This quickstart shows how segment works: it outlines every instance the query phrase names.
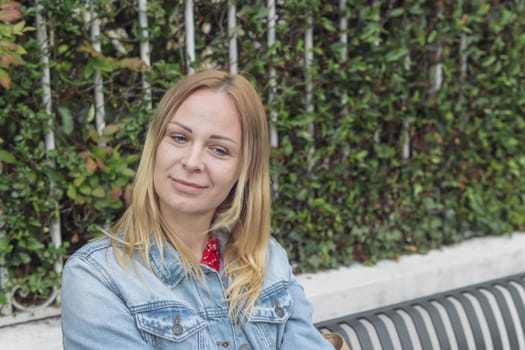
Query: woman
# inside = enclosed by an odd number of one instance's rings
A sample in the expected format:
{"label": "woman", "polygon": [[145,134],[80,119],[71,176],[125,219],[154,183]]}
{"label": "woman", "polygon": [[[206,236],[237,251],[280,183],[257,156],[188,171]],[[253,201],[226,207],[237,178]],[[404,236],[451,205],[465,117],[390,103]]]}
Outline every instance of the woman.
{"label": "woman", "polygon": [[89,243],[69,258],[64,270],[62,296],[62,318],[65,349],[311,349],[334,349],[311,324],[311,307],[292,273],[285,252],[270,236],[269,142],[265,112],[255,90],[244,77],[217,71],[205,71],[185,78],[165,94],[158,107],[147,135],[141,160],[137,171],[131,205],[105,239]]}

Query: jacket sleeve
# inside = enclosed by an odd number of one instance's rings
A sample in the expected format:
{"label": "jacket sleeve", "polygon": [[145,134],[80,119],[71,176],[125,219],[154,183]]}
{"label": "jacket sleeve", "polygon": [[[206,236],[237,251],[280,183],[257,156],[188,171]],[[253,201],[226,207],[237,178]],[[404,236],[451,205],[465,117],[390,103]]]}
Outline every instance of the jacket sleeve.
{"label": "jacket sleeve", "polygon": [[62,288],[62,321],[63,343],[65,350],[112,349],[150,349],[149,345],[144,341],[135,325],[134,319],[125,303],[111,287],[111,280],[100,270],[100,266],[93,266],[87,261],[78,256],[74,256],[67,262],[63,273]]}
{"label": "jacket sleeve", "polygon": [[313,350],[334,350],[334,347],[324,338],[316,327],[312,324],[312,304],[307,300],[302,286],[297,281],[288,262],[287,255],[283,248],[278,246],[284,256],[285,261],[282,263],[287,265],[289,280],[289,290],[292,300],[292,308],[290,316],[285,325],[282,341],[280,349],[285,350],[290,349]]}
{"label": "jacket sleeve", "polygon": [[319,331],[312,323],[312,305],[306,298],[302,287],[294,280],[290,285],[289,289],[292,296],[293,304],[291,316],[286,323],[284,331],[281,349],[289,349],[296,348],[293,346],[299,344],[303,345],[300,349],[325,350],[333,350],[334,348],[328,341],[324,339]]}

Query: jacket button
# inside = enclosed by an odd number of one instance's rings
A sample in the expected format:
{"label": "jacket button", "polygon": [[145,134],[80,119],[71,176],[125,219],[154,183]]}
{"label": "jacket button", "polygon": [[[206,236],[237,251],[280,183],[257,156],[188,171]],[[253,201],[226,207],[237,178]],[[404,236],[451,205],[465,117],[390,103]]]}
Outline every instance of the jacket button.
{"label": "jacket button", "polygon": [[217,345],[221,347],[226,348],[229,346],[229,342],[227,341],[219,341],[221,342],[217,342]]}
{"label": "jacket button", "polygon": [[281,318],[285,315],[285,311],[280,307],[276,307],[275,310],[276,315]]}
{"label": "jacket button", "polygon": [[281,318],[285,315],[285,311],[284,310],[279,304],[279,303],[275,297],[274,299],[274,306],[275,306],[274,310],[277,316]]}
{"label": "jacket button", "polygon": [[179,324],[174,324],[173,327],[173,333],[176,335],[181,335],[183,332],[183,327]]}
{"label": "jacket button", "polygon": [[241,345],[239,350],[251,350],[251,348],[249,344],[243,344]]}
{"label": "jacket button", "polygon": [[173,325],[172,330],[175,335],[180,335],[182,334],[184,329],[183,328],[180,324],[180,318],[178,314],[175,318],[174,324]]}

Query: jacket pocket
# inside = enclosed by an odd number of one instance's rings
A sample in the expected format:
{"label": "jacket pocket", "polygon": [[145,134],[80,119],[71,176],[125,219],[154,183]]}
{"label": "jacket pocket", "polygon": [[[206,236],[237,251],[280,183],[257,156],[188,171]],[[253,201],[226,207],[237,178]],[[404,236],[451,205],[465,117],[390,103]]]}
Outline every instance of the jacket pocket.
{"label": "jacket pocket", "polygon": [[262,291],[261,295],[257,301],[253,310],[250,316],[250,322],[259,322],[274,323],[278,324],[286,322],[290,316],[292,307],[292,299],[290,294],[288,291],[286,284],[279,284]]}
{"label": "jacket pocket", "polygon": [[249,321],[246,326],[246,334],[252,344],[258,344],[258,350],[275,350],[280,348],[286,323],[291,316],[292,308],[292,299],[286,284],[279,284],[263,291],[254,308],[249,318]]}
{"label": "jacket pocket", "polygon": [[[151,336],[161,338],[173,342],[179,343],[183,342],[191,348],[198,349],[199,337],[199,331],[206,327],[206,323],[195,311],[177,303],[167,301],[165,302],[158,302],[135,307],[133,310],[138,328],[143,332]],[[190,346],[195,344],[195,348]]]}

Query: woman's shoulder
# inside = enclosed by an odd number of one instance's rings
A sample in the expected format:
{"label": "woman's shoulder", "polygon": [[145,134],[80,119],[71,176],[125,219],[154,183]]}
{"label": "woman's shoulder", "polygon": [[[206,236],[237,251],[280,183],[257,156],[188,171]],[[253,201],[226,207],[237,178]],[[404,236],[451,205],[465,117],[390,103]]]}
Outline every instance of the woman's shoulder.
{"label": "woman's shoulder", "polygon": [[105,251],[109,250],[112,246],[110,238],[106,237],[101,237],[103,238],[98,238],[94,240],[87,243],[74,252],[69,259],[76,259],[80,258],[81,259],[90,258],[101,253],[104,254]]}
{"label": "woman's shoulder", "polygon": [[113,244],[112,238],[106,237],[89,242],[81,247],[68,258],[64,266],[63,279],[69,281],[83,279],[90,279],[94,278],[103,284],[112,288],[116,291],[120,289],[121,284],[128,284],[137,279],[141,276],[146,273],[145,267],[137,257],[136,254],[131,257],[125,255],[121,248],[121,244],[117,243]]}
{"label": "woman's shoulder", "polygon": [[286,284],[291,280],[292,276],[291,267],[288,260],[288,256],[284,248],[280,245],[278,241],[273,238],[270,238],[268,246],[268,251],[266,265],[265,279],[263,285],[263,289],[280,283],[282,284]]}
{"label": "woman's shoulder", "polygon": [[[97,274],[109,270],[120,270],[119,266],[121,265],[119,258],[114,254],[118,253],[113,248],[112,239],[108,237],[101,237],[87,243],[72,254],[67,260],[65,266],[65,271],[73,269],[76,270],[80,269],[83,270],[87,269]],[[117,242],[116,249],[118,250],[120,245]]]}
{"label": "woman's shoulder", "polygon": [[286,251],[282,246],[275,238],[271,237],[269,240],[268,249],[270,260],[284,260],[288,261],[288,256]]}

